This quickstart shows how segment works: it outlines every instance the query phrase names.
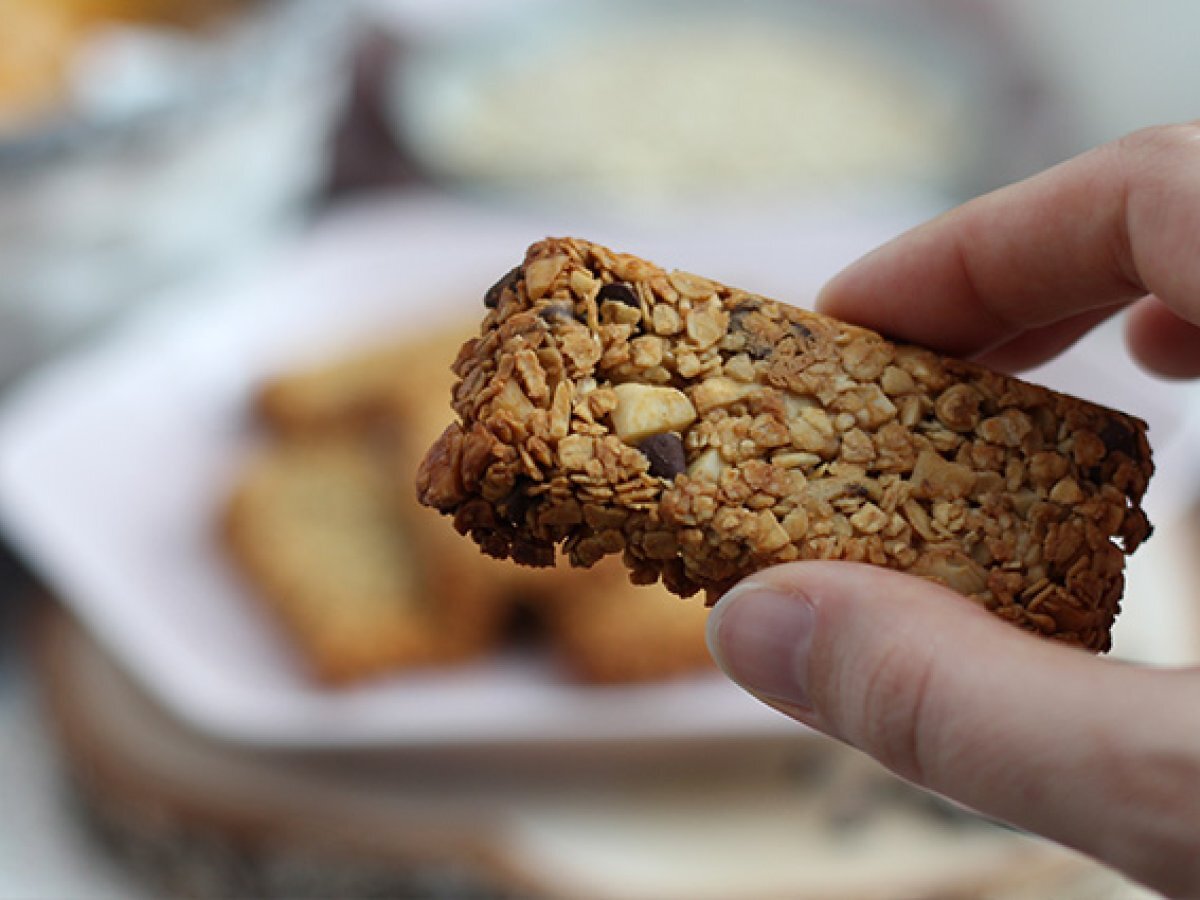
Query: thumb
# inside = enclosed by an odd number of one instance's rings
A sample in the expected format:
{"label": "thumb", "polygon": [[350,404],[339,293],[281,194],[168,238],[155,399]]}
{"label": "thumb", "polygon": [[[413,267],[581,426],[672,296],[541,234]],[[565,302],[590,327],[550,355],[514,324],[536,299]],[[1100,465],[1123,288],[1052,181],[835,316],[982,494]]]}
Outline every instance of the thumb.
{"label": "thumb", "polygon": [[863,750],[904,777],[993,816],[1083,850],[1160,887],[1200,889],[1200,839],[1195,828],[1200,799],[1200,678],[1195,673],[1152,671],[1100,660],[1074,649],[1024,634],[942,586],[880,568],[841,562],[809,562],[766,570],[734,588],[716,607],[709,624],[709,644],[719,665],[748,691],[795,718]]}

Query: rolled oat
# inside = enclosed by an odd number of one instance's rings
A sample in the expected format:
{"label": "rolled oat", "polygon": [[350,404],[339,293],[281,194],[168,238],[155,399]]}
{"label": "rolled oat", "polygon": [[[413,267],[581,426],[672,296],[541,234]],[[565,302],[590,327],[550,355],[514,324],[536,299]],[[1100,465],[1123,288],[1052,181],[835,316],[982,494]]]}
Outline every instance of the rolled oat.
{"label": "rolled oat", "polygon": [[1140,503],[1153,469],[1143,421],[918,347],[890,342],[872,332],[576,239],[550,239],[531,246],[524,263],[488,291],[481,335],[466,345],[455,363],[457,418],[426,456],[417,481],[421,501],[446,513],[489,554],[540,566],[552,564],[558,547],[578,566],[620,552],[637,583],[661,581],[680,596],[706,590],[711,600],[750,572],[778,563],[807,559],[856,560],[909,572],[948,585],[1014,624],[1098,651],[1106,650],[1122,591],[1124,560],[1151,532]]}

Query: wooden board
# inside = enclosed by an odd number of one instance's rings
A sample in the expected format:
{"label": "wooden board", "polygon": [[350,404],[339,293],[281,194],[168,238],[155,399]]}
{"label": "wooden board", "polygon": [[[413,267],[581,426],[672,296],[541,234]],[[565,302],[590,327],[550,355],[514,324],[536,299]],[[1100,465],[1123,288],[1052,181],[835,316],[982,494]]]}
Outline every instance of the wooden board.
{"label": "wooden board", "polygon": [[548,748],[544,754],[467,753],[435,758],[414,754],[341,755],[264,752],[221,743],[188,730],[148,701],[68,615],[49,604],[37,628],[36,654],[47,709],[61,740],[65,764],[101,834],[171,895],[287,897],[329,896],[585,898],[591,900],[770,897],[872,900],[911,896],[1012,898],[1049,896],[1132,897],[1131,888],[1078,858],[960,813],[917,792],[836,744],[808,741],[732,746]]}

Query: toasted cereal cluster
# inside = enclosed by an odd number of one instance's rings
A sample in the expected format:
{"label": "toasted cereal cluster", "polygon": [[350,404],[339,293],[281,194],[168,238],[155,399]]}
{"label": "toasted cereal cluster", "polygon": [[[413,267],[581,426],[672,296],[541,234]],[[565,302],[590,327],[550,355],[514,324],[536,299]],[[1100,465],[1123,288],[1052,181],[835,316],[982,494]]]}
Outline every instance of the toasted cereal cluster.
{"label": "toasted cereal cluster", "polygon": [[711,599],[758,568],[799,559],[855,560],[889,567],[942,582],[1017,625],[1102,652],[1122,593],[1124,560],[1151,532],[1140,503],[1152,471],[1145,423],[1132,417],[856,327],[576,239],[548,239],[529,248],[525,261],[488,290],[483,328],[456,357],[453,405],[458,417],[428,452],[417,478],[421,501],[446,513],[489,554],[535,566],[552,566],[559,545],[574,565],[588,567],[608,554],[622,554],[636,583],[662,582],[684,597],[704,588]]}

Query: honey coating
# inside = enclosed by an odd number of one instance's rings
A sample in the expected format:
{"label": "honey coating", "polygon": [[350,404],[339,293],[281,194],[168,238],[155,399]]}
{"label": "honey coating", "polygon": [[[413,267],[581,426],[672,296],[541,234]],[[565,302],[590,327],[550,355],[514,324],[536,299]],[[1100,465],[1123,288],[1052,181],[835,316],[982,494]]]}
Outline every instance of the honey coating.
{"label": "honey coating", "polygon": [[524,262],[488,290],[480,335],[464,344],[454,364],[453,407],[457,417],[427,453],[417,477],[420,501],[445,513],[488,554],[535,566],[552,566],[559,548],[576,567],[619,553],[637,584],[660,581],[682,597],[704,589],[713,600],[740,578],[770,565],[804,559],[851,560],[885,566],[943,583],[1018,626],[1094,650],[1107,650],[1122,591],[1124,561],[1151,532],[1140,503],[1153,470],[1144,421],[912,345],[890,342],[874,332],[576,239],[548,239],[530,247]]}

